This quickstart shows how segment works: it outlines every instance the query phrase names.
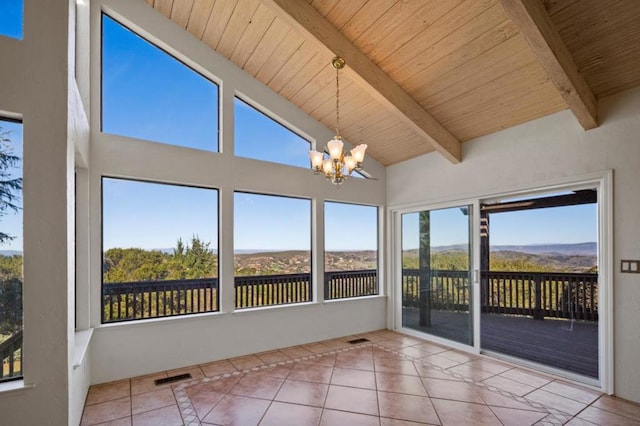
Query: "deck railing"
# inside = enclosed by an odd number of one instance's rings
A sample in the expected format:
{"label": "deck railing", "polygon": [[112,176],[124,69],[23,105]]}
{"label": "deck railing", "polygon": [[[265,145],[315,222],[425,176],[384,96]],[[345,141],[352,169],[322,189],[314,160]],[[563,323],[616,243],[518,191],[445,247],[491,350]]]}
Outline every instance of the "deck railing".
{"label": "deck railing", "polygon": [[[481,312],[515,315],[532,316],[538,320],[547,317],[598,321],[598,274],[580,273],[552,273],[484,271],[481,275]],[[430,300],[430,308],[445,310],[468,310],[469,298],[469,271],[453,271],[431,270],[431,285],[427,294],[420,294],[420,271],[416,269],[403,269],[403,306],[416,307]],[[429,275],[422,277],[428,280]]]}
{"label": "deck railing", "polygon": [[307,302],[312,300],[310,273],[304,274],[291,274],[260,276],[245,276],[235,277],[235,282],[236,308],[246,308]]}
{"label": "deck railing", "polygon": [[0,382],[7,380],[14,379],[22,376],[22,357],[23,335],[23,331],[20,330],[1,343],[0,344]]}
{"label": "deck railing", "polygon": [[325,273],[325,279],[324,296],[325,300],[369,296],[378,294],[378,289],[377,270],[334,271]]}
{"label": "deck railing", "polygon": [[[218,278],[186,280],[115,283],[103,283],[103,322],[112,322],[219,311]],[[234,280],[236,308],[247,308],[307,302],[312,300],[311,275],[305,273],[257,276],[238,276]],[[324,287],[325,299],[351,298],[378,294],[377,270],[357,270],[353,271],[326,272]]]}
{"label": "deck railing", "polygon": [[106,283],[102,285],[103,322],[111,322],[182,315],[197,313],[218,311],[218,278],[206,278],[204,279],[175,280],[116,283]]}
{"label": "deck railing", "polygon": [[419,269],[403,269],[403,306],[414,307],[418,307],[422,304],[429,302],[431,308],[440,310],[455,311],[463,311],[468,310],[469,300],[468,288],[469,282],[469,272],[461,271],[437,270],[430,270],[431,285],[428,292],[420,292],[420,286],[421,278],[429,281],[429,274],[422,277]]}
{"label": "deck railing", "polygon": [[483,312],[532,316],[538,319],[542,319],[546,317],[598,321],[598,274],[580,273],[551,273],[489,272],[483,274],[482,299]]}
{"label": "deck railing", "polygon": [[[548,317],[598,321],[597,295],[598,289],[597,274],[506,272],[489,271],[481,273],[481,312],[530,316],[539,319]],[[108,322],[218,311],[218,279],[207,279],[103,284],[103,322]],[[428,302],[432,309],[455,311],[468,311],[469,299],[469,273],[464,271],[431,270],[429,274],[423,274],[422,279],[432,280],[428,292],[420,292],[421,273],[416,269],[404,269],[403,274],[403,306],[416,307]],[[284,274],[280,275],[235,277],[236,309],[306,302],[313,300],[310,274]],[[327,272],[325,276],[324,292],[325,300],[365,296],[378,294],[377,274],[375,270]]]}

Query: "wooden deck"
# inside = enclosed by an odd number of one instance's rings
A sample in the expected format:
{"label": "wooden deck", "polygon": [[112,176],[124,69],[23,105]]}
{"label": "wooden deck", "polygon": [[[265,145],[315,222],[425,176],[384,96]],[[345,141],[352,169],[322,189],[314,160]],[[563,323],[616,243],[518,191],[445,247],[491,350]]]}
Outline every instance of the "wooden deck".
{"label": "wooden deck", "polygon": [[[481,314],[481,349],[487,350],[542,364],[592,378],[598,378],[598,322],[575,321],[572,326],[571,321],[550,319],[540,320],[525,317],[491,314]],[[457,341],[467,342],[469,338],[468,326],[470,314],[433,310],[431,327],[427,328],[418,326],[418,309],[404,308],[403,326],[409,328]]]}

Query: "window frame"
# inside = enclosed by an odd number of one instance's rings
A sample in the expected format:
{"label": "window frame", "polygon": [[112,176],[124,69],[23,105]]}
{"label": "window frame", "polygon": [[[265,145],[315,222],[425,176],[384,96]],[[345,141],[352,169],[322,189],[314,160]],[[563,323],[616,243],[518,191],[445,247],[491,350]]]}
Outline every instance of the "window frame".
{"label": "window frame", "polygon": [[[233,112],[234,137],[233,150],[233,156],[237,158],[247,159],[286,166],[300,168],[304,169],[306,167],[286,163],[251,157],[242,156],[237,154],[237,143],[238,139],[235,130],[238,123],[236,115],[236,100],[241,102],[259,114],[270,120],[304,141],[308,144],[308,151],[312,150],[315,142],[312,138],[286,121],[276,115],[258,103],[252,100],[248,97],[240,93],[236,92],[234,95]],[[309,163],[306,168],[310,168],[310,162]],[[308,157],[307,155],[306,160],[310,161]]]}
{"label": "window frame", "polygon": [[[24,308],[25,304],[24,299],[25,292],[24,291],[25,280],[24,271],[24,261],[25,257],[24,248],[24,227],[25,229],[23,207],[19,207],[20,211],[22,226],[22,238],[23,240],[21,249],[22,263],[22,274],[21,278],[22,284],[20,300],[21,298],[21,304],[22,316],[21,325],[23,336],[20,351],[20,374],[13,376],[0,378],[0,384],[24,380],[24,343],[25,339],[24,334],[24,319],[25,315]],[[23,202],[24,196],[24,133],[21,141],[22,157],[20,157],[20,170],[21,174],[20,176],[23,180],[23,186],[20,195],[20,201]],[[20,125],[22,128],[22,132],[24,132],[24,123],[22,119],[4,115],[0,115],[0,122],[6,122]],[[5,367],[1,364],[0,369]]]}
{"label": "window frame", "polygon": [[[171,318],[188,317],[199,315],[215,314],[221,312],[222,288],[220,277],[220,254],[221,232],[221,197],[219,188],[162,181],[160,180],[144,179],[114,176],[108,175],[100,175],[100,182],[100,258],[101,262],[100,277],[100,325],[105,325],[130,322],[137,323],[141,321],[156,320],[163,320]],[[216,229],[217,239],[216,257],[218,265],[218,272],[215,281],[217,282],[216,295],[216,304],[215,309],[198,312],[189,312],[166,315],[161,315],[136,318],[136,317],[117,320],[105,321],[104,309],[105,307],[103,291],[104,284],[104,272],[103,267],[105,259],[104,240],[104,183],[105,179],[125,181],[127,182],[146,183],[195,189],[212,190],[216,192],[217,214],[217,225]],[[158,281],[149,281],[152,283],[161,283],[173,280],[160,280]],[[186,302],[186,293],[185,295],[185,304]]]}
{"label": "window frame", "polygon": [[[213,154],[217,154],[222,153],[223,148],[222,133],[221,129],[223,117],[223,105],[222,86],[221,81],[199,70],[194,66],[190,65],[185,59],[173,54],[140,32],[133,29],[121,20],[102,10],[100,14],[99,35],[100,33],[99,64],[99,86],[100,94],[99,101],[100,105],[99,110],[98,124],[100,133],[111,136],[142,140],[148,142],[186,149],[192,149]],[[166,142],[145,138],[141,138],[129,135],[122,135],[104,131],[104,25],[104,18],[110,19],[115,23],[169,57],[215,86],[217,95],[216,104],[217,112],[216,116],[217,126],[215,130],[215,137],[216,149],[208,150],[190,146]]]}
{"label": "window frame", "polygon": [[[246,311],[254,309],[273,308],[292,306],[315,302],[315,295],[316,284],[314,278],[314,236],[315,232],[314,225],[314,203],[312,198],[279,194],[233,189],[234,203],[234,230],[233,235],[234,251],[232,254],[234,261],[234,271],[233,275],[234,283],[234,311]],[[284,275],[308,275],[309,284],[308,293],[308,300],[295,302],[272,304],[264,304],[257,306],[238,307],[237,292],[235,285],[235,281],[236,277],[243,277],[235,274],[235,240],[236,236],[235,231],[235,216],[237,209],[235,201],[236,194],[243,194],[291,199],[308,201],[309,213],[309,272],[296,274],[277,274],[273,276]],[[267,277],[270,275],[256,275],[256,277]]]}
{"label": "window frame", "polygon": [[[323,215],[325,224],[324,229],[324,235],[322,236],[324,244],[323,262],[324,276],[323,282],[324,290],[324,299],[327,301],[332,301],[350,299],[356,299],[381,295],[380,284],[380,266],[381,262],[380,249],[380,210],[379,206],[368,204],[343,201],[337,201],[326,199],[323,202]],[[375,271],[375,292],[367,294],[351,296],[333,297],[329,297],[328,288],[328,283],[326,278],[328,273],[332,273],[339,274],[343,272],[347,273],[352,271],[347,270],[326,272],[326,256],[327,252],[326,245],[327,240],[326,221],[327,223],[326,206],[328,204],[338,204],[361,207],[368,207],[375,210],[375,227],[376,233],[375,240],[376,264],[374,269]]]}

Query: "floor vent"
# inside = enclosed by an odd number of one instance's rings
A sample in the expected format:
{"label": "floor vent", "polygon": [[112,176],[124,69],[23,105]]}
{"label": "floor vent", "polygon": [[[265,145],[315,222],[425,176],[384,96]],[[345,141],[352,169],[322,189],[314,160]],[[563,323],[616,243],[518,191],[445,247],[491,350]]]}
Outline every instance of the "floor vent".
{"label": "floor vent", "polygon": [[181,374],[164,378],[158,379],[155,380],[155,384],[156,386],[165,384],[179,381],[187,379],[191,379],[192,377],[190,373],[184,373],[186,374]]}
{"label": "floor vent", "polygon": [[369,340],[365,338],[358,338],[360,339],[355,339],[347,341],[347,343],[353,344],[357,344],[362,343],[370,341]]}

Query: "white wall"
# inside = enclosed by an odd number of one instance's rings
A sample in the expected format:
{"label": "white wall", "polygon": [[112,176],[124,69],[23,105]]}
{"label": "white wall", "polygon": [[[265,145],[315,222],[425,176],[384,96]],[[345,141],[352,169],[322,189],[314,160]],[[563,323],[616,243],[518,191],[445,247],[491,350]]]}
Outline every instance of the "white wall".
{"label": "white wall", "polygon": [[23,356],[24,388],[3,393],[0,385],[0,423],[10,425],[67,424],[72,417],[78,417],[77,410],[69,402],[69,379],[73,349],[73,225],[73,171],[74,149],[71,134],[82,124],[83,113],[69,96],[71,55],[69,31],[71,24],[69,17],[75,2],[68,0],[51,0],[46,2],[26,0],[24,6],[24,39],[20,41],[0,37],[0,110],[2,114],[22,118],[24,134],[23,184],[24,262],[24,349]]}
{"label": "white wall", "polygon": [[430,154],[387,168],[387,204],[393,206],[434,203],[442,201],[481,197],[527,187],[534,188],[556,181],[611,169],[614,171],[613,260],[614,279],[613,284],[615,393],[620,397],[640,402],[640,371],[637,367],[640,350],[640,275],[618,273],[620,259],[640,259],[640,240],[637,230],[640,211],[640,89],[636,89],[599,101],[601,127],[584,133],[570,112],[565,111],[465,143],[462,163],[454,166],[438,154]]}
{"label": "white wall", "polygon": [[[91,114],[92,126],[89,176],[90,182],[90,228],[91,326],[95,328],[91,350],[92,383],[98,383],[245,354],[383,328],[386,324],[386,302],[384,296],[335,302],[323,302],[322,285],[324,275],[323,244],[323,205],[325,200],[344,201],[380,206],[381,217],[385,203],[385,168],[370,159],[365,160],[365,169],[379,180],[351,179],[338,189],[306,169],[236,157],[233,153],[233,98],[237,92],[265,108],[267,112],[318,144],[319,149],[334,133],[311,118],[141,1],[104,0],[91,3]],[[220,265],[221,313],[103,325],[100,316],[101,255],[100,180],[102,176],[131,178],[214,188],[218,188],[220,199]],[[212,153],[100,133],[100,14],[102,10],[219,84],[222,108],[221,125],[221,153]],[[233,247],[233,194],[236,190],[307,198],[312,200],[313,218],[312,268],[315,284],[314,303],[234,312]],[[384,276],[382,262],[380,277]]]}

